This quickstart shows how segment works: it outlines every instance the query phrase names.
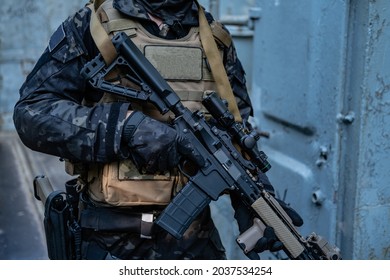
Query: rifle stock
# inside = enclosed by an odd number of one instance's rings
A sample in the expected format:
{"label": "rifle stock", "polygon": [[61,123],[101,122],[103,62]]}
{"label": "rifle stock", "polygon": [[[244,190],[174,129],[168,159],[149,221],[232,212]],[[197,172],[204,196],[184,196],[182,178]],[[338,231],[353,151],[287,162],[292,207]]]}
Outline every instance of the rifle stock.
{"label": "rifle stock", "polygon": [[[257,149],[258,134],[252,131],[248,131],[241,123],[235,122],[225,103],[218,97],[216,93],[212,92],[203,100],[203,104],[220,126],[208,122],[200,112],[192,112],[184,106],[177,95],[154,67],[128,37],[125,33],[119,33],[113,37],[112,41],[118,53],[118,58],[113,62],[128,66],[130,72],[140,79],[142,87],[141,99],[137,99],[132,90],[123,87],[105,86],[104,90],[113,94],[125,96],[131,99],[147,101],[155,105],[163,114],[169,111],[173,112],[175,116],[173,123],[178,133],[188,138],[205,162],[204,166],[199,168],[194,174],[186,174],[189,181],[154,222],[177,238],[181,238],[186,229],[197,216],[212,200],[216,200],[226,191],[238,192],[244,203],[257,217],[254,221],[254,225],[244,233],[238,237],[237,241],[244,252],[250,251],[254,245],[263,235],[263,231],[266,226],[273,227],[278,238],[283,244],[284,250],[290,259],[341,259],[339,249],[314,233],[305,239],[301,236],[280,204],[268,193],[257,179],[259,172],[265,173],[270,167],[265,153]],[[95,88],[104,89],[98,85],[103,83],[104,75],[113,65],[105,66],[103,60],[98,57],[91,62],[87,64],[81,72],[91,83]]]}

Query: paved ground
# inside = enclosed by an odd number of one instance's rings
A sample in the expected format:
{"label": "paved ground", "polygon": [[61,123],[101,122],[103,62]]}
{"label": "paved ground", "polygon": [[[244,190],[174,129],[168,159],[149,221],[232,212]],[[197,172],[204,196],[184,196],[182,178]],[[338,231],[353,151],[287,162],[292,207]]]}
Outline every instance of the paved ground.
{"label": "paved ground", "polygon": [[0,245],[0,259],[5,260],[28,260],[47,259],[45,240],[42,221],[43,205],[33,197],[33,180],[36,175],[44,175],[48,177],[55,188],[61,188],[63,184],[69,177],[63,170],[63,163],[58,158],[34,152],[26,148],[20,141],[18,137],[15,133],[1,133],[0,134]]}

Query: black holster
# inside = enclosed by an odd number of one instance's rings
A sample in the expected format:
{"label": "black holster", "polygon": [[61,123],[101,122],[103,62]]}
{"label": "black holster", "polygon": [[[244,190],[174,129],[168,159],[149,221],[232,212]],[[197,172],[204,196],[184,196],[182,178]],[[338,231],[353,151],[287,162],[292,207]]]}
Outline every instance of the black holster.
{"label": "black holster", "polygon": [[44,221],[44,226],[49,260],[68,260],[81,259],[81,254],[80,250],[81,246],[81,229],[77,220],[78,206],[78,195],[76,190],[77,184],[76,179],[66,182],[66,192],[60,190],[51,192],[47,197],[45,202]]}

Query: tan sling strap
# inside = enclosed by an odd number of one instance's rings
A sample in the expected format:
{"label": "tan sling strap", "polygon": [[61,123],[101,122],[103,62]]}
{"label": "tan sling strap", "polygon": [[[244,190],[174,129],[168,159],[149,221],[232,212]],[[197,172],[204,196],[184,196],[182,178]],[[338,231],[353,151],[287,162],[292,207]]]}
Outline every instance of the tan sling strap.
{"label": "tan sling strap", "polygon": [[111,64],[114,60],[116,58],[117,54],[116,50],[111,40],[101,23],[97,16],[96,11],[100,5],[105,1],[103,0],[96,0],[91,2],[87,7],[92,10],[91,14],[90,29],[91,35],[106,64],[107,65]]}
{"label": "tan sling strap", "polygon": [[242,122],[242,120],[233,92],[224,67],[223,63],[212,33],[211,29],[209,25],[202,7],[197,0],[195,0],[198,7],[199,13],[199,26],[201,42],[203,47],[216,83],[218,92],[221,98],[227,100],[229,109],[230,111],[238,122]]}
{"label": "tan sling strap", "polygon": [[[236,121],[243,122],[229,81],[217,46],[209,24],[207,20],[202,6],[195,0],[196,5],[198,6],[199,14],[199,29],[201,41],[203,47],[214,77],[220,97],[227,100],[229,109],[234,116]],[[99,6],[105,1],[103,0],[90,1],[93,2],[87,6],[92,10],[91,17],[90,29],[92,37],[107,65],[111,63],[116,58],[117,54],[116,50],[111,40],[97,16],[96,11]]]}

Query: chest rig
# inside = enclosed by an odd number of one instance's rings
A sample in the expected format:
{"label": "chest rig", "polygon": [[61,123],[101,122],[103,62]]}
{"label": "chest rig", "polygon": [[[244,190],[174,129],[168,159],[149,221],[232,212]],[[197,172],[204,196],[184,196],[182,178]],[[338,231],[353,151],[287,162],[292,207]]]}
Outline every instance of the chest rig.
{"label": "chest rig", "polygon": [[[175,40],[169,40],[163,39],[150,33],[138,22],[125,16],[113,7],[112,0],[102,2],[92,17],[96,15],[99,23],[110,38],[118,32],[125,32],[166,80],[172,88],[179,96],[186,107],[193,111],[198,110],[207,113],[201,103],[205,93],[209,91],[217,91],[217,85],[211,72],[201,41],[198,27],[192,27],[185,37]],[[90,166],[87,173],[88,191],[93,200],[113,206],[164,205],[169,203],[172,197],[182,185],[184,178],[177,172],[169,173],[162,175],[140,174],[130,159],[103,165]],[[131,102],[131,110],[139,110],[153,118],[163,121],[169,121],[173,114],[168,113],[162,116],[152,105],[147,103]],[[213,25],[213,35],[218,41],[228,46],[231,42],[231,36],[219,25]],[[100,102],[124,101],[113,95],[105,94]],[[112,77],[124,77],[120,70],[115,70]],[[128,86],[132,82],[121,78],[118,83]],[[98,38],[92,34],[99,48]],[[91,18],[91,33],[93,33],[93,24]],[[91,9],[93,14],[95,9]],[[222,56],[222,51],[218,55]]]}
{"label": "chest rig", "polygon": [[[200,40],[199,29],[198,27],[191,28],[187,35],[182,38],[174,40],[169,40],[158,37],[150,33],[139,23],[127,17],[124,17],[119,11],[112,7],[112,1],[106,1],[97,9],[96,13],[103,27],[109,35],[113,36],[118,32],[125,32],[166,80],[171,87],[179,96],[185,106],[194,111],[198,110],[206,112],[201,103],[206,91],[217,91],[216,84],[212,75]],[[146,114],[159,120],[167,121],[173,115],[168,113],[163,116],[149,104],[133,104],[133,109],[137,110],[141,110]]]}

